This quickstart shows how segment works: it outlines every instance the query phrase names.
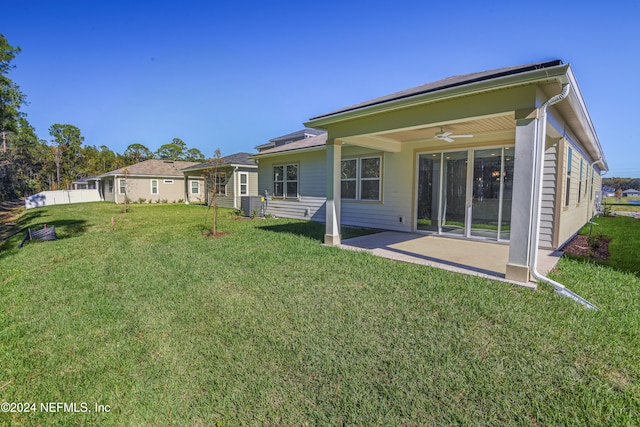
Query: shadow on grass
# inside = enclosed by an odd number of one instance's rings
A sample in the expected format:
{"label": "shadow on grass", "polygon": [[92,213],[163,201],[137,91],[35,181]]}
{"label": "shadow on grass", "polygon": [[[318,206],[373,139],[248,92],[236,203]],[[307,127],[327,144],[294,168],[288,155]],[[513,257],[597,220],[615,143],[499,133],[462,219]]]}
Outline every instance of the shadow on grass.
{"label": "shadow on grass", "polygon": [[[324,243],[325,229],[325,224],[308,220],[307,222],[293,222],[282,224],[259,226],[258,228],[268,231],[280,233],[287,233],[309,238],[320,243]],[[341,227],[342,239],[346,239],[379,232],[383,230],[353,227]]]}

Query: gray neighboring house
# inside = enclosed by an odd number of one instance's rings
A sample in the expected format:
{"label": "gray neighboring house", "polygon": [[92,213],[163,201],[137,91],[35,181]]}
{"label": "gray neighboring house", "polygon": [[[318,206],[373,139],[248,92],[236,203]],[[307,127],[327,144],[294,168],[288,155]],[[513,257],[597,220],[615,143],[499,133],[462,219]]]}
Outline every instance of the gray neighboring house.
{"label": "gray neighboring house", "polygon": [[177,202],[181,200],[204,201],[202,188],[204,183],[203,179],[195,176],[186,179],[182,170],[197,164],[197,162],[192,162],[152,159],[111,171],[89,180],[96,182],[102,200],[118,203],[123,203],[126,195],[130,201],[137,201],[144,198],[147,203],[158,203],[161,199],[171,203]]}
{"label": "gray neighboring house", "polygon": [[258,196],[258,166],[254,160],[250,159],[251,153],[240,152],[221,158],[216,171],[216,167],[213,160],[192,165],[182,170],[185,180],[192,182],[201,179],[204,185],[199,201],[205,201],[208,205],[212,204],[214,191],[216,195],[217,206],[237,209],[241,208],[242,197],[249,196]]}
{"label": "gray neighboring house", "polygon": [[622,192],[622,196],[625,197],[640,197],[640,191],[633,189],[628,189],[623,191]]}

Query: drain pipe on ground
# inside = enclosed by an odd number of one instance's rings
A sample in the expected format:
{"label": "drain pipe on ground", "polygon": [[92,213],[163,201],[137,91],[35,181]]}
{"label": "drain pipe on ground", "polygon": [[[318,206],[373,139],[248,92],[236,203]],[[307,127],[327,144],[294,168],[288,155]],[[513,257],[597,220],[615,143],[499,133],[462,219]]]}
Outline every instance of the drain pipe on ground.
{"label": "drain pipe on ground", "polygon": [[563,85],[563,89],[561,93],[554,96],[544,103],[539,109],[539,121],[535,144],[535,153],[536,157],[535,162],[534,178],[533,207],[532,211],[533,217],[532,231],[533,231],[532,241],[530,249],[530,267],[531,275],[538,281],[544,282],[552,286],[557,294],[573,299],[588,308],[598,310],[598,307],[573,292],[561,284],[541,274],[537,270],[538,252],[540,229],[540,220],[542,199],[544,156],[546,141],[546,133],[547,111],[549,107],[561,101],[567,97],[571,87],[570,83]]}

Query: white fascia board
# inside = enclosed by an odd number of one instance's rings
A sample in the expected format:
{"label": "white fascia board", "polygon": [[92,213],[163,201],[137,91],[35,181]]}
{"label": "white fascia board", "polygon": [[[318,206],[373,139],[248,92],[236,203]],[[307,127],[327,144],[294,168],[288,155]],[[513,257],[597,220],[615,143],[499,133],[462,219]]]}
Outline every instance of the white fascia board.
{"label": "white fascia board", "polygon": [[421,104],[493,90],[535,83],[555,79],[563,83],[567,83],[566,74],[570,64],[563,64],[556,67],[530,71],[482,81],[411,96],[395,100],[388,101],[343,112],[309,121],[304,123],[306,127],[323,129],[326,125],[347,120]]}
{"label": "white fascia board", "polygon": [[570,67],[567,71],[568,82],[571,84],[571,90],[569,94],[569,101],[573,110],[578,116],[583,128],[583,130],[588,137],[588,141],[596,151],[602,160],[602,164],[608,171],[608,166],[598,137],[584,100],[572,70]]}

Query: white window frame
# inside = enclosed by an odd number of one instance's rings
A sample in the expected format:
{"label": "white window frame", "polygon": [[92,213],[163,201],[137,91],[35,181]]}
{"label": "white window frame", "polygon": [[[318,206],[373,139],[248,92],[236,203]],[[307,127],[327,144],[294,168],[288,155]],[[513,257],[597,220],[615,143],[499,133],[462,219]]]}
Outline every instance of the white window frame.
{"label": "white window frame", "polygon": [[170,185],[174,184],[174,180],[170,179],[167,179],[163,180],[163,183],[169,185]]}
{"label": "white window frame", "polygon": [[108,187],[107,189],[109,193],[113,193],[114,191],[114,179],[111,179],[107,181],[108,185],[106,186]]}
{"label": "white window frame", "polygon": [[341,159],[341,172],[342,170],[342,162],[353,161],[355,162],[356,168],[355,166],[356,172],[355,177],[351,178],[343,178],[341,175],[341,186],[343,182],[355,182],[355,193],[354,198],[346,198],[341,190],[341,198],[344,200],[358,200],[359,192],[359,185],[358,181],[359,171],[359,167],[360,163],[358,158],[351,157],[349,158],[345,158]]}
{"label": "white window frame", "polygon": [[[159,180],[157,179],[151,179],[150,182],[150,191],[152,195],[158,195],[159,193]],[[154,181],[155,183],[155,193],[154,190]]]}
{"label": "white window frame", "polygon": [[[190,180],[190,186],[191,194],[200,194],[200,182],[196,180]],[[195,183],[195,188],[194,186]],[[196,191],[193,190],[195,189]]]}
{"label": "white window frame", "polygon": [[571,179],[572,169],[573,151],[571,147],[568,147],[567,152],[567,161],[566,165],[567,165],[565,185],[565,189],[566,193],[565,194],[564,207],[568,207],[570,203],[571,197]]}
{"label": "white window frame", "polygon": [[[126,179],[124,178],[118,178],[118,194],[122,195],[126,194]],[[123,190],[124,187],[124,192]]]}
{"label": "white window frame", "polygon": [[[281,164],[273,165],[272,169],[272,173],[273,185],[272,190],[273,197],[287,199],[299,199],[300,191],[300,163],[289,163],[287,164]],[[287,168],[294,165],[297,169],[296,180],[287,180]],[[295,195],[289,195],[287,192],[288,183],[293,183],[291,182],[296,182],[296,187],[297,191]],[[283,169],[282,178],[278,180],[274,179],[273,170],[277,167],[282,167]],[[276,182],[282,182],[282,195],[276,195],[275,193]]]}
{"label": "white window frame", "polygon": [[[341,196],[342,200],[349,201],[356,201],[377,203],[382,201],[382,186],[383,156],[381,155],[366,155],[368,156],[352,157],[341,159],[341,168],[343,161],[356,161],[356,178],[343,179],[341,178],[341,183],[344,181],[356,181],[356,193],[355,198],[345,198]],[[379,168],[378,177],[375,178],[363,177],[362,174],[363,169],[362,164],[364,160],[368,160],[371,159],[379,159]],[[362,199],[362,183],[368,181],[378,181],[378,199]]]}
{"label": "white window frame", "polygon": [[[359,175],[358,196],[360,201],[374,202],[378,202],[382,200],[382,155],[372,156],[360,157],[359,165],[358,169]],[[368,160],[370,159],[379,159],[379,168],[378,177],[372,178],[366,178],[362,177],[362,164],[363,160]],[[378,199],[362,199],[362,191],[361,189],[363,181],[378,181]]]}
{"label": "white window frame", "polygon": [[[238,172],[238,192],[240,196],[248,196],[249,194],[249,174],[246,172]],[[243,181],[243,177],[245,178],[245,182],[243,185],[242,179]]]}
{"label": "white window frame", "polygon": [[213,188],[212,192],[216,192],[216,196],[227,196],[227,187],[228,181],[226,172],[213,172]]}

